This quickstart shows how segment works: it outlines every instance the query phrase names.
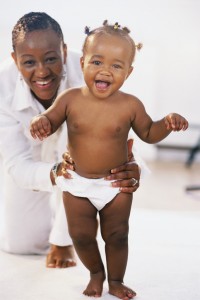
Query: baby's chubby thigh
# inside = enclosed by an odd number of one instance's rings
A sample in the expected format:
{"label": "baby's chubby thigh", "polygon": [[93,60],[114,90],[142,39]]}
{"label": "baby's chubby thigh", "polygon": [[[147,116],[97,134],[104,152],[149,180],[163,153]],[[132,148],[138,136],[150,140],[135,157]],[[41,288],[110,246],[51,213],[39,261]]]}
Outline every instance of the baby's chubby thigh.
{"label": "baby's chubby thigh", "polygon": [[114,198],[111,202],[110,202],[99,212],[100,218],[101,229],[102,237],[106,243],[112,243],[116,244],[116,246],[122,242],[127,242],[128,237],[129,225],[129,218],[131,210],[132,202],[132,194],[128,193],[124,193],[120,192]]}
{"label": "baby's chubby thigh", "polygon": [[98,223],[97,222],[97,210],[94,206],[89,200],[88,198],[84,197],[75,196],[68,192],[63,192],[63,200],[67,219],[68,225],[69,233],[74,243],[78,243],[80,245],[86,245],[89,241],[95,239],[96,237]]}

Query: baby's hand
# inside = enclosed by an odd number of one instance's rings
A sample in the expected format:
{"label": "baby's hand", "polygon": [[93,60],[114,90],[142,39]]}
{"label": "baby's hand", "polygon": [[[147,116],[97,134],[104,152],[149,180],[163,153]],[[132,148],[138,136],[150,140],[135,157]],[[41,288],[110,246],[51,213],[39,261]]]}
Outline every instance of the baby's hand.
{"label": "baby's hand", "polygon": [[185,131],[188,127],[188,122],[185,118],[180,115],[176,113],[172,113],[168,115],[164,118],[164,119],[166,127],[168,130],[177,131],[183,130]]}
{"label": "baby's hand", "polygon": [[39,138],[41,141],[49,135],[51,134],[51,124],[47,117],[43,115],[38,115],[33,118],[30,125],[30,132],[32,136],[34,139]]}

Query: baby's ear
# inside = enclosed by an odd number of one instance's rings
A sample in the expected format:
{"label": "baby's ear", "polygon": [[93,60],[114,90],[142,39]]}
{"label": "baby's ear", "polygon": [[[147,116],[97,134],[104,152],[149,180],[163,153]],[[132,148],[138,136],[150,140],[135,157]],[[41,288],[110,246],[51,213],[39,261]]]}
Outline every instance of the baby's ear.
{"label": "baby's ear", "polygon": [[83,71],[84,65],[84,58],[82,57],[81,56],[80,61],[81,68]]}
{"label": "baby's ear", "polygon": [[129,77],[132,72],[134,68],[133,66],[130,66],[126,79]]}

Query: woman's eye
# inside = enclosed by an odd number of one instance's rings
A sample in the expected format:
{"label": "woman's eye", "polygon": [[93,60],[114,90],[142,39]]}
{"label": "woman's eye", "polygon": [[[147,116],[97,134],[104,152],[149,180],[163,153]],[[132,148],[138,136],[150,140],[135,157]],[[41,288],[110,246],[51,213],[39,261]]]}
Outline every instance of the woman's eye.
{"label": "woman's eye", "polygon": [[23,65],[28,66],[33,66],[35,62],[32,60],[26,60],[28,61],[24,61],[23,64]]}
{"label": "woman's eye", "polygon": [[48,57],[50,58],[46,58],[46,62],[51,62],[49,63],[55,62],[57,58],[55,57]]}

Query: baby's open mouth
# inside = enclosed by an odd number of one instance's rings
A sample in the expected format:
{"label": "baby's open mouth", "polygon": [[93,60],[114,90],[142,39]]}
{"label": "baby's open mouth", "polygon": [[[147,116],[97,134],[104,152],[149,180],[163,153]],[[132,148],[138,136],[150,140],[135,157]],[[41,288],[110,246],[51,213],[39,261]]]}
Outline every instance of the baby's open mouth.
{"label": "baby's open mouth", "polygon": [[100,89],[105,89],[112,83],[109,82],[97,80],[95,82],[97,88]]}

